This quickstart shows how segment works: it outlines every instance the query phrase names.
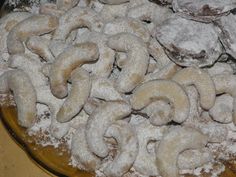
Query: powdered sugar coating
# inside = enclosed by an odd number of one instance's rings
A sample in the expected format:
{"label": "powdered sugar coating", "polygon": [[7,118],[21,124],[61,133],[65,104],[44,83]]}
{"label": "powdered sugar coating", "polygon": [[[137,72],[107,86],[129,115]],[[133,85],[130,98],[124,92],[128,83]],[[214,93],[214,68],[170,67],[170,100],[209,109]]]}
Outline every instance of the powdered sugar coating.
{"label": "powdered sugar coating", "polygon": [[220,55],[222,51],[222,47],[218,39],[218,35],[212,24],[206,24],[192,21],[182,18],[176,15],[170,18],[157,28],[156,29],[156,37],[159,42],[164,46],[169,57],[175,62],[180,65],[185,66],[197,66],[201,67],[211,65],[215,62]]}
{"label": "powdered sugar coating", "polygon": [[99,167],[101,162],[99,158],[95,155],[88,149],[88,145],[86,139],[85,130],[86,132],[86,125],[80,125],[77,130],[72,139],[72,156],[83,165],[83,168],[89,171],[93,171],[97,168]]}
{"label": "powdered sugar coating", "polygon": [[57,114],[57,121],[62,122],[67,122],[73,118],[77,114],[81,111],[86,101],[90,94],[91,86],[91,81],[90,77],[89,72],[88,72],[82,68],[78,68],[74,70],[71,75],[71,81],[72,83],[69,95],[68,96],[60,109]]}
{"label": "powdered sugar coating", "polygon": [[188,67],[179,71],[174,75],[172,79],[182,85],[186,86],[193,85],[197,88],[200,98],[200,103],[203,109],[209,109],[214,105],[215,101],[216,92],[215,85],[213,81],[208,73],[200,69],[197,69],[192,67]]}
{"label": "powdered sugar coating", "polygon": [[236,40],[235,42],[236,35],[233,29],[235,28],[236,23],[236,19],[235,15],[231,14],[227,15],[229,16],[224,16],[215,22],[216,24],[219,28],[220,34],[219,36],[221,41],[225,48],[227,53],[231,55],[235,58],[236,56]]}
{"label": "powdered sugar coating", "polygon": [[114,20],[107,22],[104,26],[102,31],[106,34],[111,35],[113,35],[124,32],[129,33],[131,33],[143,39],[144,42],[148,42],[150,40],[150,36],[149,31],[144,24],[140,21],[133,18],[128,18],[121,17]]}
{"label": "powdered sugar coating", "polygon": [[59,25],[55,32],[53,36],[53,40],[66,40],[66,39],[71,31],[77,28],[86,26],[87,27],[90,29],[98,32],[101,31],[103,24],[97,13],[91,9],[86,7],[74,7],[61,16],[59,20]]}
{"label": "powdered sugar coating", "polygon": [[206,22],[210,22],[215,20],[229,13],[229,11],[235,8],[236,6],[236,2],[232,0],[227,0],[223,1],[217,0],[201,0],[197,1],[185,0],[173,0],[172,4],[174,11],[178,12],[186,18],[192,19],[198,21]]}
{"label": "powdered sugar coating", "polygon": [[21,126],[26,127],[30,127],[35,123],[36,119],[36,92],[32,83],[29,77],[26,73],[21,70],[10,70],[12,71],[7,71],[3,73],[0,77],[0,93],[6,93],[10,91],[11,90],[13,91],[14,97],[18,110],[18,122]]}
{"label": "powdered sugar coating", "polygon": [[106,157],[108,154],[108,149],[103,139],[105,132],[110,125],[117,120],[123,119],[131,113],[131,109],[129,105],[123,101],[115,101],[111,102],[112,101],[103,103],[96,108],[92,113],[90,117],[86,126],[86,136],[89,147],[92,152],[101,157]]}
{"label": "powdered sugar coating", "polygon": [[160,173],[163,177],[178,177],[178,169],[176,165],[179,154],[181,152],[188,149],[196,149],[201,148],[205,146],[207,142],[207,137],[205,136],[200,132],[194,129],[183,127],[179,127],[174,129],[164,136],[160,143],[157,147],[156,152],[157,160],[156,162],[159,167]]}
{"label": "powdered sugar coating", "polygon": [[16,25],[21,21],[22,21],[27,18],[31,16],[33,14],[26,12],[15,12],[13,13],[7,14],[7,15],[1,18],[0,23],[1,24],[0,27],[0,62],[6,62],[8,58],[9,54],[8,55],[7,42],[7,37],[9,33],[14,27]]}
{"label": "powdered sugar coating", "polygon": [[172,14],[170,9],[163,7],[160,6],[153,3],[147,1],[147,2],[144,3],[136,6],[132,8],[129,8],[128,12],[127,10],[127,16],[133,18],[138,19],[144,21],[150,21],[154,23],[155,25],[159,25],[171,16]]}
{"label": "powdered sugar coating", "polygon": [[133,166],[135,169],[137,171],[142,174],[149,176],[155,176],[159,175],[159,172],[158,168],[155,163],[156,158],[154,152],[148,152],[147,147],[148,143],[150,143],[150,141],[158,141],[162,139],[163,135],[167,130],[168,128],[164,126],[165,127],[156,127],[150,124],[148,120],[145,121],[140,123],[134,126],[134,127],[136,131],[139,144],[139,149],[138,154],[135,161]]}
{"label": "powdered sugar coating", "polygon": [[124,174],[129,171],[135,160],[138,153],[138,140],[134,130],[127,122],[121,120],[112,124],[107,130],[105,134],[106,137],[113,137],[116,139],[118,146],[119,151],[117,155],[113,160],[112,162],[108,163],[104,169],[104,172],[106,176],[116,177],[120,177]]}
{"label": "powdered sugar coating", "polygon": [[102,33],[94,32],[86,32],[80,37],[79,35],[78,37],[75,41],[75,43],[92,42],[96,44],[97,44],[99,51],[99,57],[97,62],[83,65],[83,69],[84,67],[86,70],[99,77],[107,77],[111,74],[115,57],[115,52],[107,46],[108,36]]}
{"label": "powdered sugar coating", "polygon": [[29,50],[30,50],[34,53],[38,55],[43,59],[47,61],[51,62],[55,59],[54,58],[49,48],[50,40],[49,40],[45,38],[43,38],[39,36],[33,36],[29,38],[26,42],[26,44]]}
{"label": "powdered sugar coating", "polygon": [[11,54],[24,53],[25,51],[25,49],[23,43],[28,37],[35,35],[40,35],[51,32],[52,31],[56,29],[58,25],[58,18],[54,16],[44,15],[34,15],[32,16],[27,18],[22,21],[15,26],[9,33],[7,38],[7,42],[8,52]]}
{"label": "powdered sugar coating", "polygon": [[172,117],[172,120],[181,123],[187,119],[189,112],[189,99],[186,93],[180,85],[173,81],[169,80],[153,80],[155,81],[150,81],[143,84],[135,89],[135,90],[132,96],[131,94],[130,102],[133,108],[133,109],[138,110],[142,109],[146,106],[150,104],[153,100],[163,99],[169,101],[171,105],[172,104],[174,109],[174,113]]}
{"label": "powdered sugar coating", "polygon": [[111,36],[108,41],[108,46],[113,49],[120,52],[127,52],[127,57],[129,58],[127,63],[122,70],[119,77],[116,82],[115,84],[118,90],[122,93],[124,93],[132,91],[137,85],[141,83],[147,70],[148,66],[149,58],[146,44],[139,38],[134,35],[127,33],[122,33]]}
{"label": "powdered sugar coating", "polygon": [[209,114],[211,115],[214,120],[223,123],[231,123],[233,118],[232,119],[233,105],[233,98],[228,94],[225,94],[218,96],[216,99],[214,106],[209,110]]}
{"label": "powdered sugar coating", "polygon": [[67,94],[67,83],[66,83],[70,76],[70,73],[76,68],[86,63],[97,60],[99,53],[99,49],[98,49],[96,44],[89,42],[85,42],[87,43],[82,43],[71,46],[71,47],[63,52],[57,57],[55,62],[52,65],[50,71],[50,77],[49,75],[51,89],[53,94],[59,98],[63,98],[68,95]]}
{"label": "powdered sugar coating", "polygon": [[[38,40],[44,40],[46,45],[42,45],[49,55],[46,57],[39,53],[25,49],[25,54],[21,54],[10,56],[9,61],[9,67],[5,64],[10,54],[6,53],[1,53],[0,72],[1,73],[16,67],[24,70],[32,82],[37,94],[37,120],[29,134],[34,135],[39,133],[43,134],[44,139],[35,140],[44,146],[52,145],[56,148],[62,144],[67,146],[69,151],[73,150],[74,154],[70,163],[75,167],[83,170],[92,171],[96,171],[97,175],[120,176],[129,177],[127,176],[143,177],[152,173],[154,169],[160,168],[155,164],[156,158],[155,146],[160,142],[144,142],[142,137],[137,139],[138,147],[138,152],[145,152],[141,157],[153,157],[147,162],[139,158],[139,168],[133,163],[134,157],[130,158],[123,153],[121,161],[114,160],[120,157],[120,151],[116,149],[117,147],[114,139],[105,137],[104,142],[108,149],[108,156],[99,158],[94,154],[87,141],[87,135],[81,138],[80,134],[86,134],[88,120],[95,115],[98,108],[105,104],[110,104],[114,102],[123,102],[125,106],[120,110],[116,108],[109,109],[103,116],[112,117],[130,107],[130,99],[135,93],[136,89],[125,93],[120,93],[116,86],[117,78],[121,77],[122,70],[126,68],[130,61],[130,57],[125,53],[114,51],[107,46],[107,39],[112,35],[103,33],[103,31],[96,31],[96,24],[105,24],[118,19],[130,19],[125,16],[129,14],[135,15],[142,29],[146,28],[148,33],[142,33],[146,35],[136,35],[141,41],[144,36],[150,36],[143,41],[148,52],[148,67],[140,65],[140,69],[145,69],[144,78],[137,86],[138,87],[150,81],[156,81],[156,79],[162,79],[169,82],[173,76],[177,72],[183,68],[169,59],[169,54],[164,45],[155,39],[154,29],[160,28],[155,23],[161,26],[162,21],[172,15],[171,5],[161,4],[165,1],[158,1],[159,5],[155,5],[145,0],[137,1],[133,0],[119,5],[110,5],[104,4],[96,0],[90,2],[86,0],[81,0],[75,9],[85,9],[92,10],[96,17],[80,18],[87,21],[80,22],[79,26],[70,29],[65,38],[59,39],[52,39],[54,35],[53,31],[39,36],[31,36],[22,42],[25,46],[33,38],[37,48]],[[187,126],[192,127],[208,136],[208,143],[204,150],[187,150],[179,154],[177,165],[180,169],[179,174],[190,172],[199,175],[202,168],[217,174],[223,170],[222,166],[214,171],[212,163],[206,164],[211,158],[209,151],[214,153],[214,162],[220,159],[234,149],[233,137],[235,126],[227,123],[232,121],[233,114],[228,114],[229,118],[224,119],[219,108],[214,114],[215,118],[211,117],[210,111],[202,109],[199,105],[199,95],[196,89],[192,86],[185,86],[184,89],[189,100],[189,114],[187,119],[183,122],[178,123],[180,127]],[[84,99],[82,106],[77,108],[77,101],[74,101],[67,109],[73,109],[67,113],[75,116],[64,116],[67,118],[74,118],[65,123],[61,123],[57,121],[56,116],[63,107],[63,103],[70,100],[70,95],[64,99],[54,97],[49,86],[51,66],[55,63],[59,55],[69,50],[72,45],[77,45],[78,42],[94,42],[98,47],[98,60],[93,60],[91,64],[85,64],[81,67],[76,67],[69,71],[68,76],[65,82],[68,87],[68,93],[74,93],[79,94],[80,85],[84,83],[78,80],[75,89],[74,85],[74,81],[72,77],[74,72],[83,68],[90,75],[92,91],[88,97]],[[130,114],[122,118],[122,125],[116,120],[112,120],[108,126],[105,119],[98,115],[96,126],[103,123],[107,125],[105,129],[111,130],[110,137],[114,135],[118,139],[124,134],[127,127],[138,127],[136,132],[132,133],[131,139],[134,139],[138,132],[143,132],[141,127],[147,124],[151,126],[148,135],[157,135],[154,133],[160,129],[166,129],[174,130],[177,123],[171,120],[174,114],[173,104],[167,99],[161,100],[167,95],[163,94],[158,101],[152,98],[151,104],[140,110],[130,110]],[[210,74],[207,77],[213,78],[220,74],[234,75],[232,58],[225,53],[222,54],[218,62],[214,63],[214,67],[210,66],[202,69]],[[69,2],[72,6],[63,6],[69,11],[59,10],[56,4],[52,3],[41,7],[41,12],[34,8],[33,13],[39,13],[51,15],[61,18],[74,7],[73,0],[58,0],[58,2]],[[158,114],[166,117],[161,125],[155,124],[152,118],[156,118]],[[228,107],[233,111],[232,95],[228,95],[231,101],[226,102]],[[221,93],[217,92],[215,105],[217,108],[218,102],[221,98]],[[130,143],[125,152],[132,151],[129,147],[136,147],[134,143]],[[224,147],[224,150],[217,150],[221,155],[217,156],[215,148]],[[185,31],[178,36],[184,40]],[[114,57],[115,52],[118,57],[116,62],[114,62]],[[110,57],[105,56],[108,49],[110,52]],[[50,61],[42,60],[45,58],[54,58]],[[67,14],[68,22],[73,19]],[[134,35],[136,34],[132,30],[127,33]],[[197,50],[200,45],[196,45],[193,51]],[[73,138],[76,145],[71,147]],[[168,12],[167,16],[163,16],[162,12]],[[134,62],[130,70],[132,70],[137,62]],[[104,133],[98,140],[104,139]],[[179,145],[173,145],[173,148],[179,148]],[[40,103],[46,104],[44,109]],[[192,169],[203,165],[205,166],[196,169]],[[0,95],[1,101],[5,95]],[[189,82],[187,78],[182,82]],[[148,168],[141,168],[148,164]],[[94,21],[95,28],[91,27]],[[136,50],[136,59],[139,55]],[[153,92],[147,89],[146,93]],[[125,40],[118,41],[123,44]],[[74,20],[73,25],[78,24]],[[199,23],[199,25],[205,26],[205,24]],[[107,62],[103,63],[105,57]],[[173,86],[171,90],[176,91]],[[150,125],[150,123],[154,124],[159,126]],[[150,24],[148,20],[153,20]],[[115,129],[122,131],[112,131]],[[81,149],[77,139],[81,144]],[[106,171],[106,166],[110,169]],[[210,37],[205,40],[212,39]],[[136,125],[140,123],[140,127]],[[158,139],[162,140],[162,136]],[[16,24],[12,22],[13,26]],[[110,166],[107,164],[114,164]]]}

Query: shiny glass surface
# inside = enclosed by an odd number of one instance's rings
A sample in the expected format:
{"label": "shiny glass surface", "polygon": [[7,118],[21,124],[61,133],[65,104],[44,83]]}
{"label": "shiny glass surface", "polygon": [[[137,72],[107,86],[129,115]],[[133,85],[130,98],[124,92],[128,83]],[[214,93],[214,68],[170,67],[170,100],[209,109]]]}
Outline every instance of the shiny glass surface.
{"label": "shiny glass surface", "polygon": [[94,176],[94,175],[77,169],[72,167],[73,166],[69,165],[70,155],[66,148],[62,146],[58,148],[54,148],[53,146],[49,146],[43,147],[40,145],[36,143],[37,136],[29,136],[26,131],[26,129],[18,125],[17,118],[17,111],[15,107],[11,106],[3,106],[1,107],[0,108],[0,117],[2,121],[4,126],[12,137],[13,137],[17,144],[35,161],[41,166],[52,173],[58,176],[81,177],[90,177]]}

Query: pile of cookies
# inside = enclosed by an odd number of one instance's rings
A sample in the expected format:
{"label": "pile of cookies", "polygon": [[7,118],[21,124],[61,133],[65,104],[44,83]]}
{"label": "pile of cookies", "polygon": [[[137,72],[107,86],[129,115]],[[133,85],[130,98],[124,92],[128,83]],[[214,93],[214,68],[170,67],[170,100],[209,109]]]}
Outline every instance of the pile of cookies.
{"label": "pile of cookies", "polygon": [[13,12],[8,14],[0,19],[0,93],[13,93],[18,112],[18,121],[21,126],[30,129],[37,121],[37,104],[47,105],[50,111],[51,119],[50,132],[54,137],[59,139],[65,136],[72,126],[74,130],[71,147],[71,154],[78,164],[78,168],[92,172],[99,170],[104,176],[115,177],[127,175],[131,168],[145,176],[180,177],[179,170],[197,168],[209,162],[214,158],[207,146],[212,143],[220,143],[226,139],[230,124],[236,124],[236,83],[235,66],[232,64],[236,58],[236,35],[234,31],[236,26],[236,16],[232,13],[236,5],[236,1],[232,0],[223,1],[203,0],[196,1],[188,0],[159,1],[135,0],[58,0],[54,3],[42,3],[36,12]]}

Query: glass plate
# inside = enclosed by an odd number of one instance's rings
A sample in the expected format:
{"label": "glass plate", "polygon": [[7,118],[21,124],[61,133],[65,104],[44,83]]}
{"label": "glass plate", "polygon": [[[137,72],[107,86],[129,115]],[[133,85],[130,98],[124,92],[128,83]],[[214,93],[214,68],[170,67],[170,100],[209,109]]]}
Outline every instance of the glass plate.
{"label": "glass plate", "polygon": [[54,174],[61,177],[65,176],[72,177],[90,177],[94,176],[94,174],[90,174],[72,167],[72,166],[68,165],[70,160],[70,155],[65,147],[61,146],[57,149],[52,146],[48,146],[44,147],[36,143],[36,136],[30,136],[27,134],[26,129],[18,125],[17,118],[17,112],[16,107],[12,106],[1,106],[0,109],[0,117],[4,126],[16,142],[31,158],[41,166],[53,174]]}

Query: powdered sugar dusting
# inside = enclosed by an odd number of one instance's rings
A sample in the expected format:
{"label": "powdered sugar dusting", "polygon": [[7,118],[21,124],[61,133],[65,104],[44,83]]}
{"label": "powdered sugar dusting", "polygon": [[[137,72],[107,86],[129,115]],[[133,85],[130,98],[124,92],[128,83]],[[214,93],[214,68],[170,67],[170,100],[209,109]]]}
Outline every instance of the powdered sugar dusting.
{"label": "powdered sugar dusting", "polygon": [[[180,170],[180,174],[184,175],[185,174],[190,174],[194,175],[199,176],[203,174],[207,174],[211,177],[216,177],[220,175],[225,170],[225,166],[222,161],[225,161],[231,159],[236,156],[236,126],[233,125],[233,123],[227,124],[229,132],[226,140],[220,143],[208,143],[207,147],[213,154],[215,160],[201,167],[197,168],[193,170]],[[38,120],[34,126],[27,131],[30,136],[37,136],[36,143],[43,147],[48,146],[53,146],[56,148],[60,147],[60,145],[65,145],[70,151],[72,136],[75,130],[74,128],[71,128],[69,132],[66,136],[61,139],[57,139],[50,134],[50,130],[51,118],[50,112],[47,106],[42,104],[37,104],[37,108]],[[106,162],[112,161],[115,155],[117,150],[115,145],[111,143],[108,143],[110,151],[110,155],[104,160],[104,165],[106,160]],[[124,177],[145,177],[145,176],[135,171],[132,167],[129,172],[124,175]],[[82,167],[76,159],[75,160],[72,156],[68,165],[72,165],[73,167],[82,169]],[[131,120],[135,126],[136,122],[143,122],[142,117],[137,115],[133,115]],[[96,171],[96,177],[106,177],[102,172],[102,168]],[[13,101],[13,96],[11,95],[1,94],[0,97],[3,100],[10,97]],[[138,120],[134,119],[138,118]],[[215,127],[210,127],[213,128]]]}
{"label": "powdered sugar dusting", "polygon": [[[200,118],[200,113],[193,118],[199,126],[198,127],[200,131],[206,134],[211,138],[208,142],[206,149],[213,154],[214,158],[212,161],[200,167],[190,170],[188,169],[180,170],[180,175],[192,174],[190,175],[201,176],[207,174],[207,176],[216,177],[226,170],[226,166],[225,162],[234,159],[236,156],[236,127],[233,123],[227,124],[229,122],[222,124],[213,120],[206,111],[206,118],[203,113]],[[56,110],[49,110],[48,106],[37,103],[37,121],[32,127],[27,130],[29,136],[33,137],[37,144],[43,147],[52,146],[59,149],[61,154],[65,151],[70,154],[72,138],[76,130],[82,124],[86,124],[90,116],[83,110],[77,115],[76,115],[72,121],[68,122],[69,132],[66,126],[66,135],[61,138],[57,138],[52,132],[52,122],[56,120],[56,113],[64,100],[60,100]],[[218,49],[212,53],[209,50],[209,57],[216,54],[217,57],[213,57],[215,60],[221,52],[222,52],[218,42],[218,37],[212,25],[206,24],[201,24],[178,17],[177,21],[172,21],[175,23],[178,21],[183,21],[187,24],[196,24],[204,33],[199,36],[201,37],[192,36],[192,32],[190,31],[191,37],[197,42],[182,40],[182,37],[179,38],[182,42],[181,48],[187,48],[192,51],[198,53],[209,44]],[[117,155],[118,157],[118,146],[116,140],[111,138],[104,138],[109,150],[109,155],[101,160],[103,165],[96,171],[96,177],[105,177],[103,171],[107,164],[112,162]],[[136,126],[143,123],[148,120],[148,115],[144,119],[144,114],[138,111],[133,113],[125,120],[132,126]],[[37,14],[39,13],[39,4],[42,3],[47,2],[47,0],[29,0],[30,7],[24,7],[24,9],[32,13]],[[8,69],[8,63],[9,54],[7,53],[0,53],[0,75]],[[6,94],[0,94],[0,106],[5,104],[16,106],[12,95]],[[100,13],[105,5],[99,1],[92,1],[89,7]],[[86,168],[75,158],[72,155],[68,164],[74,167],[82,170]],[[139,173],[133,167],[122,177],[147,177]],[[113,70],[109,78],[111,81],[117,79],[120,74],[120,68],[114,64]],[[147,150],[149,153],[154,154],[159,142],[155,141],[148,143]],[[206,30],[202,29],[202,25],[208,26],[208,30],[209,34],[213,33],[214,40],[209,40],[209,36],[204,36]],[[90,31],[86,28],[78,30],[77,38],[79,38]],[[10,0],[7,2],[15,7],[22,2],[21,0]],[[175,30],[170,32],[167,37],[169,39],[175,35],[179,37]],[[87,1],[80,0],[79,6],[83,7],[87,7]],[[51,95],[50,88],[47,92],[43,93],[38,99],[43,95],[47,97]],[[58,122],[58,126],[56,126],[59,130],[63,129],[62,123]],[[52,104],[56,105],[56,99],[48,101]],[[130,95],[124,95],[125,100],[129,100]],[[176,127],[171,123],[164,126],[171,127]],[[182,25],[174,24],[174,25],[178,25],[180,31],[182,29]],[[51,41],[51,33],[46,37]],[[110,31],[114,27],[107,25]],[[190,29],[188,25],[186,25],[186,29]],[[189,126],[186,122],[183,126]],[[204,42],[203,46],[198,44]],[[59,148],[63,146],[63,151]],[[196,35],[199,32],[195,30]],[[168,61],[166,64],[170,62],[168,56]],[[190,30],[196,29],[191,27]],[[165,30],[160,32],[167,32]],[[68,90],[70,91],[70,85]],[[197,125],[192,127],[197,127]],[[174,28],[169,29],[173,30]]]}
{"label": "powdered sugar dusting", "polygon": [[0,94],[0,106],[16,106],[13,95],[9,94]]}
{"label": "powdered sugar dusting", "polygon": [[38,118],[36,124],[35,122],[34,126],[29,129],[28,130],[28,134],[31,136],[37,136],[36,143],[39,144],[44,147],[49,145],[54,147],[57,148],[61,145],[66,145],[66,148],[67,146],[69,150],[71,147],[71,142],[72,136],[74,132],[73,129],[70,130],[67,135],[60,139],[58,139],[52,136],[50,131],[51,119],[51,114],[48,107],[42,104],[37,104]]}
{"label": "powdered sugar dusting", "polygon": [[[218,177],[221,173],[225,171],[225,166],[224,162],[225,162],[232,159],[236,156],[236,132],[229,130],[229,132],[226,140],[220,143],[208,143],[207,147],[214,155],[214,159],[212,162],[208,163],[201,167],[197,168],[193,170],[183,170],[182,169],[181,174],[192,174],[198,176],[199,176],[206,173],[208,176],[213,177]],[[227,125],[232,127],[232,124]]]}

